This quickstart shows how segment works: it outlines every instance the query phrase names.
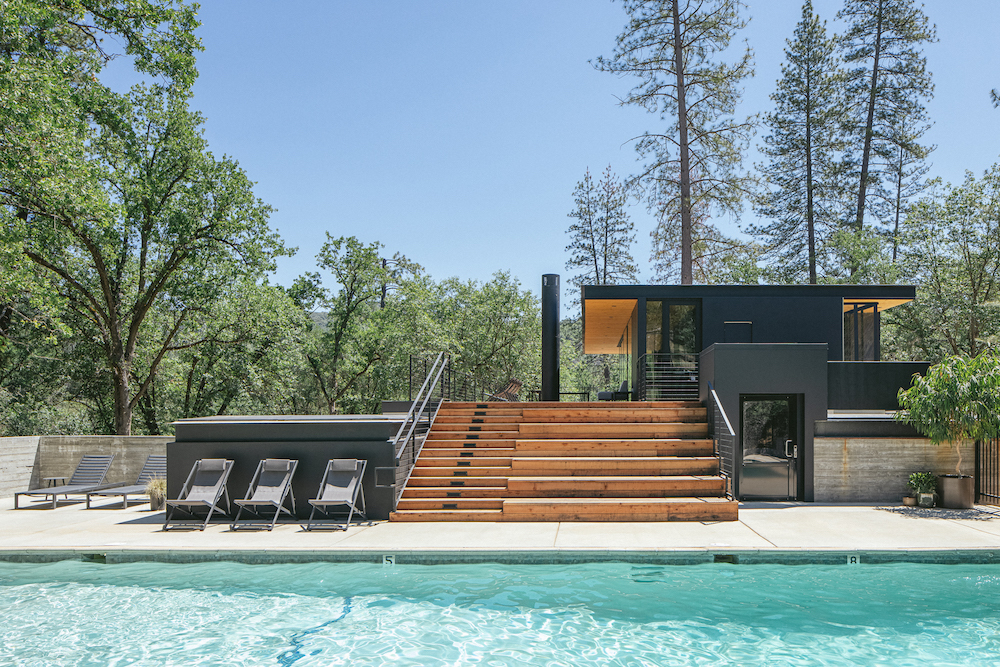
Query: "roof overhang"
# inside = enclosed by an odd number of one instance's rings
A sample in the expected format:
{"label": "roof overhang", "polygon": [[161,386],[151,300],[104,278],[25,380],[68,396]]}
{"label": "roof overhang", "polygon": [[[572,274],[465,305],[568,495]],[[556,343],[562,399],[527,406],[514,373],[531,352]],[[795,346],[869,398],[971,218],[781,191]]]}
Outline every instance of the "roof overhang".
{"label": "roof overhang", "polygon": [[619,352],[618,345],[637,305],[637,299],[584,299],[583,304],[584,334],[584,354],[610,354]]}
{"label": "roof overhang", "polygon": [[913,298],[845,298],[843,308],[844,312],[851,311],[857,304],[877,304],[877,311],[882,312],[891,308],[911,302]]}

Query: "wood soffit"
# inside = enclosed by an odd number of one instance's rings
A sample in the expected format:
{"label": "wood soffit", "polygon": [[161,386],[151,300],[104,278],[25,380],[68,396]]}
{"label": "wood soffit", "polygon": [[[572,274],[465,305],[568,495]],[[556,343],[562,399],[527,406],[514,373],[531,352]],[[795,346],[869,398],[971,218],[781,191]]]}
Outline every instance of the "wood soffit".
{"label": "wood soffit", "polygon": [[593,299],[584,301],[584,353],[591,354],[612,354],[618,352],[618,344],[626,327],[630,321],[637,304],[637,299]]}

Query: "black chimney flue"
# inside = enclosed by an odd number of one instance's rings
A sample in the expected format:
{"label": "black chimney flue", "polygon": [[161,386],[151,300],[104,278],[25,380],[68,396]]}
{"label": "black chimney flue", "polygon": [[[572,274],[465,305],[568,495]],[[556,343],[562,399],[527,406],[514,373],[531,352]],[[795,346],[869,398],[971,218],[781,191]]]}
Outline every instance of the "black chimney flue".
{"label": "black chimney flue", "polygon": [[542,319],[541,382],[541,401],[558,401],[560,389],[559,369],[560,345],[560,276],[556,274],[544,274],[542,280],[541,315]]}

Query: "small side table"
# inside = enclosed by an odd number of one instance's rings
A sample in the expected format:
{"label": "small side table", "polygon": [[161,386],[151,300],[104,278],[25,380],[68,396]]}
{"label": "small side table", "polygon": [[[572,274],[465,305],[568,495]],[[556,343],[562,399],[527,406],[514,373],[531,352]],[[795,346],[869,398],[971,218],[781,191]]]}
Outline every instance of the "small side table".
{"label": "small side table", "polygon": [[65,485],[67,478],[63,477],[48,477],[41,480],[45,482],[47,487],[51,487],[56,486]]}

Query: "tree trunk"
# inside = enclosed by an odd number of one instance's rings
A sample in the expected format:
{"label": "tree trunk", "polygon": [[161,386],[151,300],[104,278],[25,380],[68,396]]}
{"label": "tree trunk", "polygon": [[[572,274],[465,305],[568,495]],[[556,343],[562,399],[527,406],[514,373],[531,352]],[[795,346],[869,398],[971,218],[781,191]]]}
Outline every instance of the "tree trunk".
{"label": "tree trunk", "polygon": [[693,283],[692,253],[692,212],[689,152],[683,54],[681,36],[678,0],[672,0],[674,30],[673,39],[675,68],[677,81],[677,101],[678,117],[681,197],[680,202],[681,224],[681,285],[689,285]]}
{"label": "tree trunk", "polygon": [[810,92],[812,87],[811,68],[807,63],[806,72],[806,116],[805,120],[806,138],[805,150],[806,154],[807,224],[808,246],[809,284],[817,285],[815,234],[813,192],[814,188],[812,168],[812,121]]}
{"label": "tree trunk", "polygon": [[866,201],[866,194],[873,129],[875,105],[879,71],[882,32],[883,4],[880,0],[878,10],[873,62],[864,141],[857,208],[856,228],[860,232],[863,228],[863,223]]}
{"label": "tree trunk", "polygon": [[131,435],[132,407],[130,399],[130,364],[124,359],[117,359],[112,361],[113,394],[114,400],[114,425],[116,435]]}

